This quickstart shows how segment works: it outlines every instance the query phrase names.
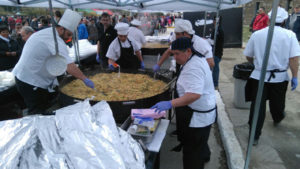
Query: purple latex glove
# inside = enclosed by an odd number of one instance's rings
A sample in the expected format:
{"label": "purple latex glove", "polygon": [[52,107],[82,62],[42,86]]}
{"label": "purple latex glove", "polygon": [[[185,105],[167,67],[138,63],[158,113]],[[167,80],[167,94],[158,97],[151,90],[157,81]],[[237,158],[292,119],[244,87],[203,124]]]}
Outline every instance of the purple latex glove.
{"label": "purple latex glove", "polygon": [[296,77],[293,77],[291,81],[291,85],[292,89],[291,88],[292,91],[295,90],[298,84],[298,81]]}
{"label": "purple latex glove", "polygon": [[141,65],[140,63],[141,69],[145,69],[145,66],[143,61],[141,61]]}
{"label": "purple latex glove", "polygon": [[89,87],[93,89],[94,89],[94,85],[93,81],[89,80],[91,79],[85,78],[83,81],[87,87]]}
{"label": "purple latex glove", "polygon": [[115,70],[115,67],[111,64],[109,64],[108,69],[111,70]]}
{"label": "purple latex glove", "polygon": [[103,64],[102,63],[102,59],[101,61],[100,57],[99,54],[96,55],[96,59],[97,63]]}
{"label": "purple latex glove", "polygon": [[155,109],[155,112],[159,114],[160,113],[163,111],[165,111],[171,109],[172,107],[171,101],[162,101],[155,104],[155,105],[151,107],[151,109]]}
{"label": "purple latex glove", "polygon": [[160,70],[160,66],[157,64],[156,63],[153,67],[153,71],[156,72]]}

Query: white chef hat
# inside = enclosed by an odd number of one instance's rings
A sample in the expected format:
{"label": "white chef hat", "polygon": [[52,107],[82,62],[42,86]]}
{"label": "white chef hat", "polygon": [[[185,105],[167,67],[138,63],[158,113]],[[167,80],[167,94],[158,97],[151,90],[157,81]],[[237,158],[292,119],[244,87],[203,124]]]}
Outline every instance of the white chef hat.
{"label": "white chef hat", "polygon": [[138,19],[133,19],[131,22],[131,24],[137,26],[141,26],[141,21],[137,20]]}
{"label": "white chef hat", "polygon": [[[278,7],[277,12],[276,18],[275,21],[277,23],[283,23],[285,19],[289,18],[288,17],[288,13],[284,8],[280,7]],[[269,17],[270,19],[271,17],[272,11],[271,11],[268,13]]]}
{"label": "white chef hat", "polygon": [[63,15],[58,24],[59,25],[63,27],[72,32],[74,32],[76,30],[79,23],[81,19],[81,16],[76,12],[69,9],[66,9]]}
{"label": "white chef hat", "polygon": [[121,35],[127,35],[128,34],[129,26],[127,23],[119,22],[120,23],[116,24],[114,28],[116,29],[118,34]]}
{"label": "white chef hat", "polygon": [[196,32],[193,29],[191,22],[188,20],[179,19],[175,21],[175,27],[174,31],[177,32],[187,32],[189,34],[193,34]]}

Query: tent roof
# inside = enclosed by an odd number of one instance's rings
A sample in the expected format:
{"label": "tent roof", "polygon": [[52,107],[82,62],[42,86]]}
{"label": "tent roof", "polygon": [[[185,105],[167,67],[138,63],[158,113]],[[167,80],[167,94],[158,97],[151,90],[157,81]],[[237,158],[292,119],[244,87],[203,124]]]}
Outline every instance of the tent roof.
{"label": "tent roof", "polygon": [[[219,0],[52,0],[53,7],[60,8],[89,8],[112,9],[137,10],[141,10],[170,11],[216,11],[218,6]],[[48,7],[48,0],[0,0],[0,5],[17,6],[40,7]],[[235,7],[249,2],[252,0],[221,0],[220,9],[225,9]]]}

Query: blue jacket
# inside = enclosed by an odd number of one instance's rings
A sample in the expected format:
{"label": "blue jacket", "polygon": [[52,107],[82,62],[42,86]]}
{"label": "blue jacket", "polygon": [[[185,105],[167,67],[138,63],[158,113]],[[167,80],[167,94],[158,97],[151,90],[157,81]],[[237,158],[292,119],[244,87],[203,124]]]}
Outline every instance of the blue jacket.
{"label": "blue jacket", "polygon": [[88,32],[85,24],[82,23],[82,25],[81,23],[78,27],[78,38],[79,40],[84,39],[88,39]]}

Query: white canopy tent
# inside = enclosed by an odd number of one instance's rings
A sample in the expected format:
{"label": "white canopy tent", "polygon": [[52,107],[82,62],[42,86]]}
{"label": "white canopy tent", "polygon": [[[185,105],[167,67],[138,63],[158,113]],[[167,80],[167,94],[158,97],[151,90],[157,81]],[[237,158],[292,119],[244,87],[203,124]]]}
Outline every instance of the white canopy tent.
{"label": "white canopy tent", "polygon": [[[60,8],[90,8],[113,9],[136,10],[173,11],[216,11],[219,9],[226,9],[236,7],[242,5],[251,1],[252,0],[53,0],[53,7]],[[14,6],[40,7],[48,7],[48,0],[0,0],[0,5]]]}
{"label": "white canopy tent", "polygon": [[[219,15],[219,11],[223,9],[227,9],[237,7],[252,1],[253,0],[52,0],[53,7],[58,8],[69,8],[73,9],[80,8],[88,8],[111,9],[133,10],[138,11],[167,11],[174,12],[181,11],[179,12],[190,11],[206,11],[217,12],[217,16]],[[254,116],[251,133],[248,146],[246,158],[246,163],[243,158],[238,160],[244,161],[234,167],[248,169],[251,153],[254,136],[258,115],[258,111],[262,94],[264,78],[265,78],[267,62],[268,62],[270,49],[273,35],[275,21],[275,17],[277,12],[277,7],[279,3],[279,0],[274,0],[273,5],[272,12],[270,27],[268,34],[267,42],[265,51],[262,71],[260,79],[259,84],[258,92],[256,100],[257,103],[255,107]],[[0,0],[0,5],[12,6],[25,7],[44,7],[48,8],[49,6],[48,0]],[[218,26],[218,22],[216,26]],[[216,38],[216,31],[215,36]],[[227,155],[231,156],[230,154]]]}

